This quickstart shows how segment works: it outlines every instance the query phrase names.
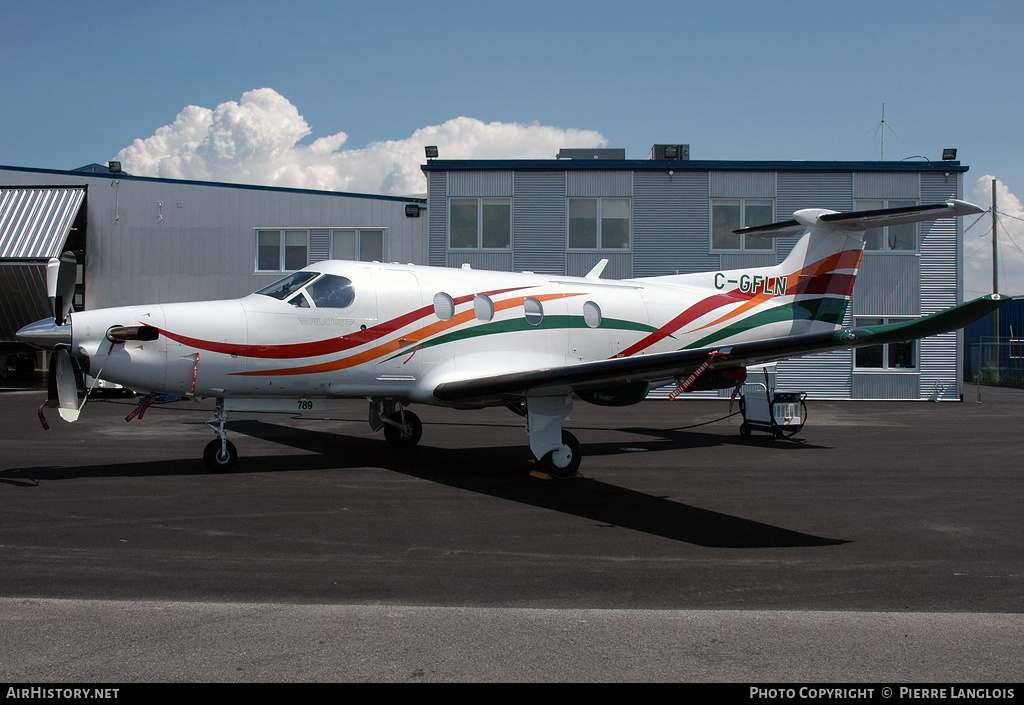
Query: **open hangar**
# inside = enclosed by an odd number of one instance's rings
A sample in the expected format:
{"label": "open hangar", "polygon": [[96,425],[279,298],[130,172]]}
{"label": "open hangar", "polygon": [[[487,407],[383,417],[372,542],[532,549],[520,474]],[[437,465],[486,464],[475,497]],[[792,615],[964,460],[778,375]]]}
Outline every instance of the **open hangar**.
{"label": "open hangar", "polygon": [[46,291],[46,262],[69,251],[79,268],[75,307],[79,310],[143,303],[190,301],[241,297],[262,288],[287,272],[329,258],[425,263],[425,219],[417,217],[426,202],[420,199],[141,177],[111,171],[108,166],[94,165],[70,172],[0,166],[0,288],[4,291],[0,308],[0,347],[9,353],[23,350],[13,334],[29,322],[51,316]]}
{"label": "open hangar", "polygon": [[[425,199],[135,177],[97,164],[70,172],[0,166],[0,280],[5,302],[0,314],[0,345],[8,352],[19,350],[13,334],[22,325],[48,315],[45,293],[45,261],[70,249],[81,268],[75,308],[239,297],[263,287],[279,275],[327,258],[375,260],[454,267],[583,275],[601,259],[609,259],[605,278],[622,278],[772,265],[782,261],[797,238],[760,241],[731,234],[733,229],[787,219],[799,208],[822,207],[845,211],[934,203],[960,197],[966,167],[954,159],[889,162],[725,161],[689,160],[689,145],[654,145],[648,159],[625,159],[624,150],[563,150],[557,158],[542,160],[425,160]],[[892,323],[938,311],[963,302],[962,224],[958,218],[871,231],[844,326]],[[961,400],[964,333],[958,331],[917,342],[808,356],[768,366],[770,384],[821,399]],[[62,220],[49,217],[47,198],[69,211]],[[692,397],[729,395],[726,391],[692,393]]]}

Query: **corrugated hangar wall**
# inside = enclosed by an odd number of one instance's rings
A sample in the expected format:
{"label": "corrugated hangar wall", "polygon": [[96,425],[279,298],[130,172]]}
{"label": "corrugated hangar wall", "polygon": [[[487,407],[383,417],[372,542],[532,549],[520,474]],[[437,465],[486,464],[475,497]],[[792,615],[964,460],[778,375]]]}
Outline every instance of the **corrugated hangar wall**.
{"label": "corrugated hangar wall", "polygon": [[423,204],[422,199],[403,199],[351,194],[145,178],[122,175],[0,167],[0,185],[84,185],[88,189],[85,306],[91,308],[143,303],[232,298],[248,294],[278,278],[280,273],[255,273],[255,231],[261,228],[299,229],[372,228],[385,230],[385,255],[389,261],[427,263],[426,218],[406,217],[406,203]]}

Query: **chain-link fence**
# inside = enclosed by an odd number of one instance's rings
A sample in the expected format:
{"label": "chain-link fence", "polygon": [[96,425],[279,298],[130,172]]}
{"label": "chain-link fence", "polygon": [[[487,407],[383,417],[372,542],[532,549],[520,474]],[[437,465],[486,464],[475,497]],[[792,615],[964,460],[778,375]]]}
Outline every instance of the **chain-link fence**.
{"label": "chain-link fence", "polygon": [[996,386],[1024,388],[1024,338],[1005,338],[983,337],[980,342],[968,345],[965,375],[965,382]]}

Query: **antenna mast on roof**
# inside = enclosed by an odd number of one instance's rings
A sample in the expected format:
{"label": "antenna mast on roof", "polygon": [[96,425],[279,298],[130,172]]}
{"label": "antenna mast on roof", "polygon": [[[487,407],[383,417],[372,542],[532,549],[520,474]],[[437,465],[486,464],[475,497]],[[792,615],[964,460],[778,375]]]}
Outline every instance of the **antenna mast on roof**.
{"label": "antenna mast on roof", "polygon": [[885,120],[884,114],[885,106],[883,102],[882,107],[882,113],[880,122],[873,128],[873,136],[880,136],[881,140],[881,161],[884,161],[884,142],[885,130],[889,130],[894,135],[898,137],[897,133],[889,127]]}

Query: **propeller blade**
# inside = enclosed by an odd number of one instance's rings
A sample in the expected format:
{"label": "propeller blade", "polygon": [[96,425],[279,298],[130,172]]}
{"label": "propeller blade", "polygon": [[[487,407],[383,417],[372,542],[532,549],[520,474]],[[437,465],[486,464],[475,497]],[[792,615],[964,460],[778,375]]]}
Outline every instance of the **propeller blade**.
{"label": "propeller blade", "polygon": [[62,325],[71,311],[74,297],[77,278],[77,262],[73,252],[67,251],[60,257],[54,296],[54,305],[55,321],[56,325]]}
{"label": "propeller blade", "polygon": [[50,304],[51,313],[56,320],[57,315],[55,299],[57,295],[59,273],[61,260],[56,258],[52,258],[48,260],[46,267],[46,273],[47,293]]}
{"label": "propeller blade", "polygon": [[60,415],[65,421],[72,422],[77,420],[79,416],[78,393],[73,364],[67,348],[59,347],[53,353],[51,359],[51,367],[55,369],[54,378],[57,393],[58,409]]}

